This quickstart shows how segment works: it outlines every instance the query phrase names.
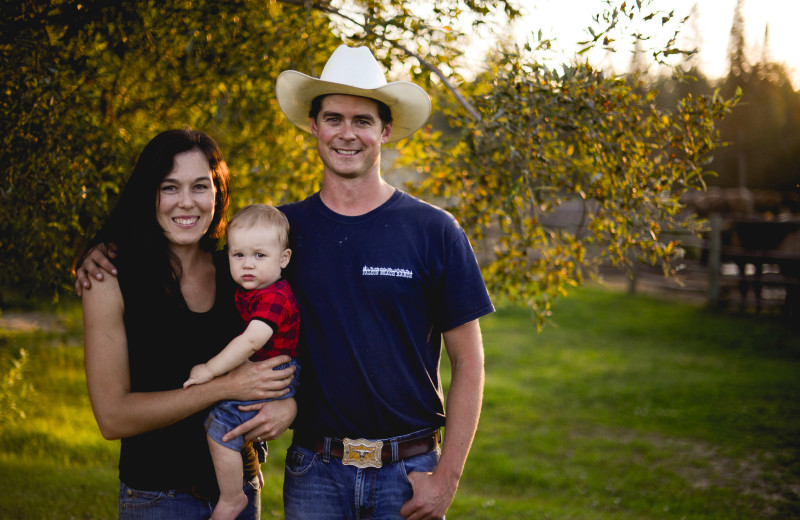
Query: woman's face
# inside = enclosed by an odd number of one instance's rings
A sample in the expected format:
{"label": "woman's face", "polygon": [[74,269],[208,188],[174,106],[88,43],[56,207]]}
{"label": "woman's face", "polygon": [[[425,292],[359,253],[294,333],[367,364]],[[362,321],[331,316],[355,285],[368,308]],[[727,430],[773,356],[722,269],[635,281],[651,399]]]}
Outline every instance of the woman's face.
{"label": "woman's face", "polygon": [[171,244],[180,246],[197,244],[208,229],[213,219],[216,197],[216,190],[207,158],[200,150],[196,149],[175,155],[173,168],[161,182],[158,192],[156,208],[157,220],[165,235]]}

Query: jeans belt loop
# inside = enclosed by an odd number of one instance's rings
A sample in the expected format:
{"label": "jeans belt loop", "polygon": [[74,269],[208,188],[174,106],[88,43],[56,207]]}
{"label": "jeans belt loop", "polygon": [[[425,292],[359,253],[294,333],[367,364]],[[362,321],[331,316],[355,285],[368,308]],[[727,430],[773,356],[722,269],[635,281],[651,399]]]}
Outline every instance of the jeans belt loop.
{"label": "jeans belt loop", "polygon": [[399,445],[398,440],[394,439],[390,441],[391,449],[392,463],[396,463],[400,460],[399,453]]}
{"label": "jeans belt loop", "polygon": [[330,462],[331,441],[331,437],[326,436],[324,439],[323,458],[323,462],[327,464],[328,463]]}

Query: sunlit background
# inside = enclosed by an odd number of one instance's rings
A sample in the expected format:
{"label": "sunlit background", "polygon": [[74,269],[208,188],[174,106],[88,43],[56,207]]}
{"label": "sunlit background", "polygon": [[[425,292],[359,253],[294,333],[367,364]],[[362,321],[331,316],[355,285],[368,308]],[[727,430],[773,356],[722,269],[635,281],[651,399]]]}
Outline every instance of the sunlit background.
{"label": "sunlit background", "polygon": [[[651,4],[666,14],[674,12],[673,22],[657,33],[663,39],[671,37],[678,21],[689,15],[677,41],[678,45],[688,49],[697,49],[698,53],[693,59],[702,72],[711,79],[726,76],[728,69],[728,51],[737,0],[673,0]],[[744,34],[749,61],[773,61],[785,64],[795,89],[800,89],[800,38],[796,22],[800,16],[800,2],[793,0],[742,0],[741,10],[744,21]],[[593,23],[592,19],[603,7],[603,3],[593,0],[523,0],[520,4],[526,15],[505,34],[513,34],[519,42],[542,30],[542,37],[553,40],[554,64],[560,59],[569,61],[582,46],[576,44],[592,37],[586,28]],[[620,39],[612,44],[618,52],[612,54],[598,49],[586,55],[593,64],[608,67],[618,72],[626,72],[631,62],[632,42]],[[478,49],[484,48],[499,36],[496,32],[492,33],[480,32],[472,44]],[[653,19],[645,34],[652,34],[661,23],[659,19]],[[472,67],[480,67],[479,53],[470,53]],[[633,0],[627,3],[633,5],[637,2]]]}

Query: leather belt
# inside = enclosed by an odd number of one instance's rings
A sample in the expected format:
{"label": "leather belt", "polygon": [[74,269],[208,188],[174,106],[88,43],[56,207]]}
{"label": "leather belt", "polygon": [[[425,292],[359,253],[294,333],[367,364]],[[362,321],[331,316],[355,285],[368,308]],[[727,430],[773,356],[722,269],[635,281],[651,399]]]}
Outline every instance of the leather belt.
{"label": "leather belt", "polygon": [[[361,459],[362,465],[366,456],[367,460],[372,459],[374,463],[369,465],[375,467],[380,467],[382,463],[390,463],[432,451],[438,447],[440,442],[439,429],[419,437],[408,439],[390,440],[342,439],[325,437],[311,441],[306,441],[299,439],[294,439],[297,444],[320,454],[325,454],[326,439],[330,441],[330,446],[328,452],[330,456],[342,459],[345,464],[350,463],[363,467],[361,464],[356,464],[356,459]],[[393,444],[396,444],[396,451],[393,456]],[[376,457],[379,451],[380,458]]]}

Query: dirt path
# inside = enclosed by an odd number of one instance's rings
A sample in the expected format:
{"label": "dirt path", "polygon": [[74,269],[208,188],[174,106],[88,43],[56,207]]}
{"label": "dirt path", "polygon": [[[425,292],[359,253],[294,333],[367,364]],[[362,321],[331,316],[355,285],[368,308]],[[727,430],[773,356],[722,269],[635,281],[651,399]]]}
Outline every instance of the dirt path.
{"label": "dirt path", "polygon": [[0,311],[0,332],[28,332],[38,330],[44,330],[63,331],[64,327],[56,315],[51,313],[39,312],[34,311],[30,312],[20,311]]}

